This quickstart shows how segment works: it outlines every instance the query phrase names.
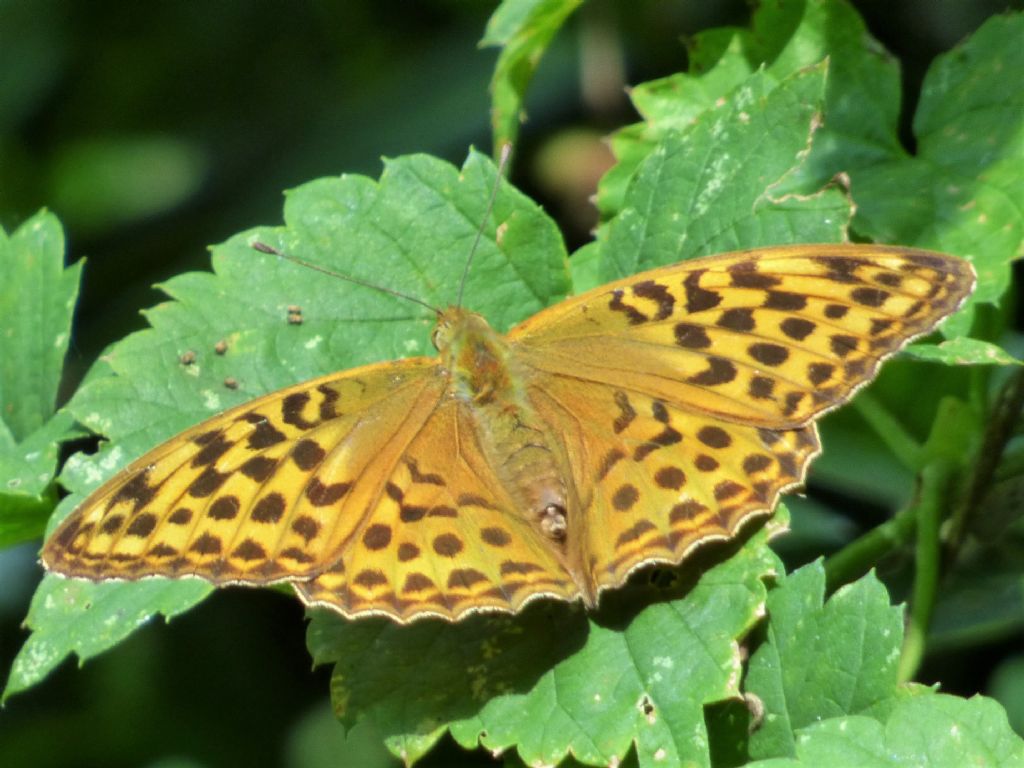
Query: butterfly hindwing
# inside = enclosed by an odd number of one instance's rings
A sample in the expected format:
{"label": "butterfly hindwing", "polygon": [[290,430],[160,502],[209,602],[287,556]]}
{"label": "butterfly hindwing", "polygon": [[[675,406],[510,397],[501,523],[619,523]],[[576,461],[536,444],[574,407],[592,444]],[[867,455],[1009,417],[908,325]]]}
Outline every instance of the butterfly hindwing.
{"label": "butterfly hindwing", "polygon": [[405,445],[397,461],[377,462],[363,479],[366,489],[378,489],[359,502],[360,508],[351,512],[362,521],[359,530],[332,553],[332,563],[315,579],[293,585],[305,603],[332,607],[344,614],[383,613],[404,620],[426,614],[452,619],[477,610],[516,610],[531,597],[546,596],[572,599],[579,593],[560,553],[542,538],[525,510],[518,510],[478,445],[472,417],[456,399],[449,399],[438,407],[408,442],[401,432],[391,438]]}
{"label": "butterfly hindwing", "polygon": [[563,440],[581,506],[575,522],[581,529],[578,559],[592,581],[594,591],[620,584],[638,565],[651,562],[678,563],[701,542],[733,538],[750,517],[771,512],[780,493],[802,483],[808,464],[820,450],[814,425],[785,431],[722,422],[633,390],[628,384],[616,387],[554,376],[538,377],[531,389],[531,399]]}

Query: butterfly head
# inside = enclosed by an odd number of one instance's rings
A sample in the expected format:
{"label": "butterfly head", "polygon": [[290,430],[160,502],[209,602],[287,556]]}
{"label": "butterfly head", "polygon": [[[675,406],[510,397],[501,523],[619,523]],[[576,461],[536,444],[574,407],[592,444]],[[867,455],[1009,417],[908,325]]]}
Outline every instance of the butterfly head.
{"label": "butterfly head", "polygon": [[459,307],[452,306],[447,309],[438,313],[438,318],[431,337],[432,345],[443,355],[450,350],[462,347],[468,343],[472,344],[478,339],[495,337],[494,332],[482,315]]}
{"label": "butterfly head", "polygon": [[457,307],[450,307],[439,314],[432,338],[432,342],[439,352],[443,366],[453,376],[454,390],[464,396],[477,402],[482,402],[506,390],[509,385],[506,364],[509,348],[502,337],[492,329],[482,315]]}

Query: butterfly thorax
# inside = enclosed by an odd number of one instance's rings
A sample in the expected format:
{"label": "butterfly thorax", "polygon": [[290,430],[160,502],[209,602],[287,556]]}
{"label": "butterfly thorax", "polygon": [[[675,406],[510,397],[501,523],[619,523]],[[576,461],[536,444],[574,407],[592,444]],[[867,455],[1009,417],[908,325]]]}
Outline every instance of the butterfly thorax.
{"label": "butterfly thorax", "polygon": [[514,352],[501,335],[495,332],[481,315],[456,307],[451,307],[439,316],[433,340],[441,355],[443,365],[450,375],[450,395],[466,404],[461,412],[471,419],[482,451],[524,515],[529,517],[548,538],[561,542],[566,538],[567,489],[556,450],[542,420],[530,404],[522,377],[516,374]]}
{"label": "butterfly thorax", "polygon": [[471,401],[476,406],[483,406],[509,396],[513,388],[507,365],[509,351],[507,343],[493,330],[482,316],[456,307],[452,307],[440,315],[434,335],[434,343],[441,354],[445,368],[450,372],[453,391],[460,398]]}

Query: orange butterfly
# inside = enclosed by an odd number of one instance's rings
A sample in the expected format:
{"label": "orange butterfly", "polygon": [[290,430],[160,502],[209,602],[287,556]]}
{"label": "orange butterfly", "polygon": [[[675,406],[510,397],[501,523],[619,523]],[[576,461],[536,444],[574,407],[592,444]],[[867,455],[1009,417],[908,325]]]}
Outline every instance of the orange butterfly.
{"label": "orange butterfly", "polygon": [[819,447],[815,419],[842,404],[874,377],[881,361],[955,311],[974,288],[974,271],[968,262],[933,252],[872,245],[773,246],[686,261],[604,285],[542,311],[501,336],[479,315],[455,306],[439,313],[433,339],[440,354],[370,365],[308,381],[228,410],[164,443],[110,479],[62,522],[43,548],[43,563],[57,573],[96,580],[197,576],[219,584],[290,583],[304,602],[350,615],[383,614],[402,622],[429,614],[455,620],[477,610],[515,611],[539,596],[596,603],[602,590],[620,585],[638,566],[679,562],[704,541],[734,537],[747,520],[771,512],[781,492],[800,484]]}

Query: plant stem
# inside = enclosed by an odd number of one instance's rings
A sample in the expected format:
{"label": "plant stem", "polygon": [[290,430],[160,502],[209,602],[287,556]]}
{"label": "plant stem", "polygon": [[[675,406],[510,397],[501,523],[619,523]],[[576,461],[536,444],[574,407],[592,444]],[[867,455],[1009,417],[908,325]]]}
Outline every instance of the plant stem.
{"label": "plant stem", "polygon": [[1024,406],[1024,370],[1017,370],[1006,382],[1002,388],[987,424],[982,443],[971,469],[971,475],[966,485],[967,491],[951,516],[944,542],[944,561],[947,567],[952,564],[971,526],[973,519],[978,513],[985,495],[991,487],[993,478],[1006,445],[1012,437]]}
{"label": "plant stem", "polygon": [[939,458],[922,469],[918,501],[916,505],[917,539],[915,563],[915,576],[909,616],[898,672],[900,683],[914,678],[925,652],[927,635],[937,596],[941,566],[941,553],[939,533],[943,509],[947,502],[950,485],[955,472],[953,463]]}
{"label": "plant stem", "polygon": [[898,512],[893,518],[879,525],[853,541],[825,561],[826,582],[829,593],[845,583],[853,581],[869,571],[883,555],[907,543],[913,535],[916,525],[916,508],[912,505]]}
{"label": "plant stem", "polygon": [[870,393],[862,392],[853,402],[858,411],[902,464],[906,467],[915,471],[920,468],[922,459],[922,446],[906,430],[897,418]]}

